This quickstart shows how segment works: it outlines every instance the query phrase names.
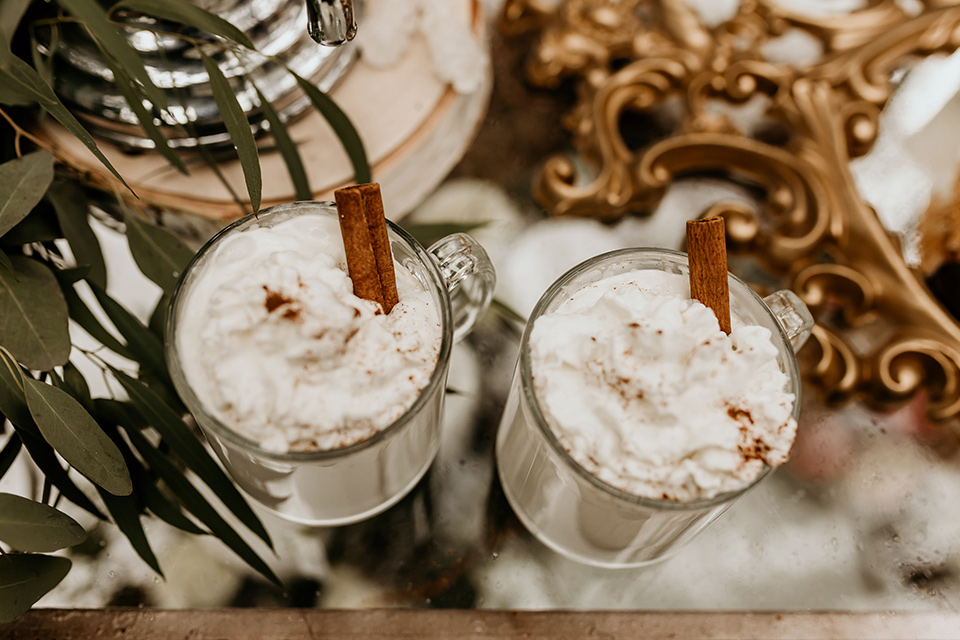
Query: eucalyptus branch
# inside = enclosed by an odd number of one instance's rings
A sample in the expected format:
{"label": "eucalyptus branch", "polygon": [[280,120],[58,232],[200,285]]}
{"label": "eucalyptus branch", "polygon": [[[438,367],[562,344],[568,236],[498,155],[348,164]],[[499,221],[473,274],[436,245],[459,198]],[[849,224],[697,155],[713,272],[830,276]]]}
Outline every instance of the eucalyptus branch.
{"label": "eucalyptus branch", "polygon": [[0,106],[0,116],[14,129],[15,135],[15,150],[18,158],[23,156],[20,146],[21,138],[25,138],[34,144],[39,148],[47,151],[54,155],[59,161],[64,162],[63,157],[58,155],[56,149],[35,136],[18,125],[4,109]]}

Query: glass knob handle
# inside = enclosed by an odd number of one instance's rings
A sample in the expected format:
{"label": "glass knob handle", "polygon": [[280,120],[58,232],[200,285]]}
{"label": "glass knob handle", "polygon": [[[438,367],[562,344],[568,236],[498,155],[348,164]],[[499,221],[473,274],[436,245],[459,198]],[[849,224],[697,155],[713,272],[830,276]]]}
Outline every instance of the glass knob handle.
{"label": "glass knob handle", "polygon": [[795,351],[799,350],[810,335],[814,324],[813,317],[805,303],[793,292],[789,290],[780,290],[762,299],[778,321]]}
{"label": "glass knob handle", "polygon": [[319,44],[329,46],[337,46],[353,39],[357,32],[357,25],[355,17],[353,0],[306,0],[308,15],[308,33]]}

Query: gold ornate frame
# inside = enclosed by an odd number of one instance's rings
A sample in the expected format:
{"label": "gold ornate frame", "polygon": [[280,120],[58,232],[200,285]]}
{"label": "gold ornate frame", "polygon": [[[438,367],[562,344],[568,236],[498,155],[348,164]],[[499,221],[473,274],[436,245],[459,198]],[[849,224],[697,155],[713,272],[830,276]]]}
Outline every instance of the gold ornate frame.
{"label": "gold ornate frame", "polygon": [[[578,99],[568,121],[578,153],[597,170],[588,184],[578,182],[573,162],[566,155],[548,158],[535,184],[535,197],[554,215],[589,216],[612,222],[627,214],[649,212],[674,179],[692,174],[717,172],[761,190],[758,211],[742,203],[717,204],[706,214],[726,217],[730,251],[752,255],[779,276],[809,304],[818,321],[809,345],[802,352],[806,377],[822,388],[831,403],[859,397],[878,409],[888,409],[907,403],[920,389],[928,393],[928,416],[938,421],[960,416],[960,325],[932,296],[920,276],[905,264],[898,241],[883,228],[872,208],[862,201],[849,170],[849,161],[869,150],[877,135],[880,110],[892,93],[891,74],[910,57],[952,51],[960,46],[960,7],[936,0],[923,0],[917,15],[909,15],[893,0],[870,0],[866,8],[850,14],[819,18],[796,15],[767,0],[743,0],[734,18],[711,30],[680,0],[568,0],[555,7],[540,0],[507,0],[500,25],[506,33],[540,31],[528,64],[528,78],[538,86],[555,87],[566,78],[575,77]],[[633,151],[622,137],[619,122],[625,111],[652,112],[670,100],[680,104],[680,123],[673,135]],[[797,27],[820,41],[824,55],[811,66],[799,67],[766,61],[760,51],[763,44]],[[741,104],[757,96],[766,96],[768,126],[762,135],[744,134],[726,117],[709,108],[712,101]]]}

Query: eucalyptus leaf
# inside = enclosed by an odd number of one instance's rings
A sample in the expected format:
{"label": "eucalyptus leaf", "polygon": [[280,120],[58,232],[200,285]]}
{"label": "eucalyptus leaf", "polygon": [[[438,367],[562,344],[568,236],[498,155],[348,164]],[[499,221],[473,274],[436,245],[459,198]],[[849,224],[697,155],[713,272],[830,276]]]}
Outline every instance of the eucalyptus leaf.
{"label": "eucalyptus leaf", "polygon": [[244,176],[252,210],[255,214],[260,208],[262,186],[262,178],[258,152],[252,130],[234,91],[216,62],[200,50],[200,55],[210,80],[210,86],[224,124],[236,149]]}
{"label": "eucalyptus leaf", "polygon": [[140,12],[150,16],[198,28],[213,35],[217,35],[237,43],[249,49],[255,50],[255,45],[245,33],[224,19],[184,0],[121,0],[117,6]]}
{"label": "eucalyptus leaf", "polygon": [[[200,145],[196,150],[205,166],[210,169],[217,179],[229,194],[231,198],[241,211],[247,211],[247,206],[240,198],[230,181],[224,175],[219,162],[231,161],[237,159],[237,153],[235,148],[224,148],[216,154],[209,150],[206,145]],[[218,160],[218,156],[223,160]]]}
{"label": "eucalyptus leaf", "polygon": [[282,586],[281,581],[270,568],[229,524],[217,512],[182,473],[161,453],[154,448],[138,431],[127,432],[131,442],[151,469],[158,473],[186,507],[220,539],[253,568],[275,584]]}
{"label": "eucalyptus leaf", "polygon": [[132,490],[132,483],[127,467],[117,446],[105,433],[79,402],[66,392],[28,377],[25,381],[27,403],[33,418],[44,438],[74,468],[93,482],[115,495],[128,495]]}
{"label": "eucalyptus leaf", "polygon": [[30,609],[40,598],[59,584],[69,571],[72,565],[70,560],[62,557],[33,554],[7,554],[0,556],[0,623],[10,622]]}
{"label": "eucalyptus leaf", "polygon": [[457,233],[469,233],[477,229],[482,228],[488,225],[489,221],[480,221],[482,222],[464,223],[409,223],[401,226],[422,245],[425,247],[429,247],[439,240],[449,235]]}
{"label": "eucalyptus leaf", "polygon": [[81,281],[86,277],[90,270],[89,265],[77,265],[79,266],[57,269],[54,273],[62,287],[69,288],[77,282]]}
{"label": "eucalyptus leaf", "polygon": [[173,386],[169,376],[161,376],[148,371],[144,372],[140,371],[138,379],[155,393],[157,397],[178,415],[184,415],[188,412]]}
{"label": "eucalyptus leaf", "polygon": [[155,480],[150,478],[141,485],[141,492],[146,508],[157,517],[172,526],[192,535],[208,535],[209,532],[199,527],[182,512],[179,506],[166,497],[157,485]]}
{"label": "eucalyptus leaf", "polygon": [[160,340],[164,340],[167,315],[170,299],[170,295],[164,293],[158,301],[152,312],[148,323],[148,327]]}
{"label": "eucalyptus leaf", "polygon": [[23,378],[20,366],[10,353],[0,346],[0,412],[16,426],[23,426],[30,427],[33,423],[26,401]]}
{"label": "eucalyptus leaf", "polygon": [[[63,381],[67,388],[76,399],[89,411],[93,411],[93,403],[89,387],[83,375],[72,362],[68,361],[63,368]],[[54,375],[54,379],[58,380],[59,378]]]}
{"label": "eucalyptus leaf", "polygon": [[129,403],[110,398],[97,398],[93,400],[94,408],[94,414],[100,423],[115,426],[121,426],[125,429],[131,429],[142,430],[150,425]]}
{"label": "eucalyptus leaf", "polygon": [[0,452],[0,480],[6,474],[19,454],[22,448],[22,441],[17,433],[13,431],[10,435],[7,442]]}
{"label": "eucalyptus leaf", "polygon": [[60,490],[61,495],[98,518],[105,519],[105,517],[93,503],[76,485],[65,470],[61,467],[53,448],[44,440],[36,426],[31,421],[30,426],[16,425],[18,433],[27,451],[39,469],[43,472],[45,480],[50,482]]}
{"label": "eucalyptus leaf", "polygon": [[133,496],[115,496],[106,491],[98,490],[104,503],[118,527],[141,558],[158,574],[163,576],[159,563],[149,543],[140,520],[141,509],[136,500]]}
{"label": "eucalyptus leaf", "polygon": [[3,0],[0,4],[0,32],[8,42],[11,41],[31,0]]}
{"label": "eucalyptus leaf", "polygon": [[[153,391],[140,382],[111,367],[113,374],[127,393],[133,406],[160,434],[164,440],[192,471],[211,488],[222,502],[254,533],[272,547],[269,535],[264,527],[231,480],[214,460],[197,437],[174,411],[169,408]],[[183,500],[182,494],[177,490],[177,495]]]}
{"label": "eucalyptus leaf", "polygon": [[78,544],[86,539],[86,533],[76,521],[54,508],[19,496],[0,492],[0,540],[21,551],[38,552],[51,552]]}
{"label": "eucalyptus leaf", "polygon": [[100,161],[127,189],[132,190],[99,148],[94,139],[65,106],[61,102],[52,89],[31,66],[10,52],[8,39],[0,32],[0,86],[7,86],[17,94],[35,101],[83,143]]}
{"label": "eucalyptus leaf", "polygon": [[[199,527],[183,513],[179,506],[166,496],[159,486],[161,480],[149,472],[141,464],[129,464],[137,494],[142,501],[142,505],[163,521],[187,533],[198,535],[205,535],[209,533]],[[139,430],[143,428],[142,417],[125,403],[110,399],[98,399],[96,402],[98,419],[122,428]]]}
{"label": "eucalyptus leaf", "polygon": [[195,254],[181,240],[168,231],[142,220],[135,215],[127,213],[124,217],[128,242],[135,261],[144,275],[157,284],[168,294],[172,294],[179,280],[180,275]]}
{"label": "eucalyptus leaf", "polygon": [[73,182],[56,181],[47,193],[47,198],[52,205],[64,236],[68,242],[78,265],[84,265],[90,267],[86,277],[102,287],[106,287],[107,278],[105,263],[99,242],[89,223],[88,214],[89,209],[87,199],[81,187]]}
{"label": "eucalyptus leaf", "polygon": [[161,131],[155,122],[154,115],[144,106],[142,97],[138,93],[136,84],[128,74],[111,60],[108,55],[103,57],[114,74],[114,85],[122,94],[128,106],[134,113],[144,132],[154,144],[154,149],[164,156],[171,165],[184,175],[189,173],[187,168],[179,154],[171,147],[167,138]]}
{"label": "eucalyptus leaf", "polygon": [[51,270],[38,261],[15,255],[11,260],[14,266],[14,273],[0,270],[0,344],[5,345],[18,360],[31,369],[45,371],[66,362],[71,348],[69,335],[67,305],[58,283]]}
{"label": "eucalyptus leaf", "polygon": [[2,251],[0,251],[0,268],[4,269],[10,273],[14,273],[14,268],[12,263],[7,255]]}
{"label": "eucalyptus leaf", "polygon": [[154,84],[147,71],[140,55],[132,46],[121,29],[109,20],[103,7],[95,0],[58,0],[58,4],[76,18],[83,22],[92,38],[131,76],[137,80],[147,98],[158,108],[165,109],[168,105],[166,95]]}
{"label": "eucalyptus leaf", "polygon": [[54,179],[54,156],[48,152],[41,150],[0,164],[0,236],[3,235],[28,215],[41,199]]}
{"label": "eucalyptus leaf", "polygon": [[372,182],[372,174],[363,143],[356,129],[348,117],[333,100],[312,83],[295,73],[290,71],[313,105],[324,117],[340,140],[349,157],[354,169],[354,181],[359,184]]}
{"label": "eucalyptus leaf", "polygon": [[41,470],[47,479],[60,489],[62,495],[99,518],[104,516],[84,493],[74,484],[67,473],[61,466],[52,447],[44,440],[30,413],[25,394],[24,376],[18,364],[6,350],[0,347],[0,410],[13,424],[17,435],[35,463]]}
{"label": "eucalyptus leaf", "polygon": [[47,200],[41,200],[26,217],[0,237],[0,245],[11,247],[18,247],[25,244],[50,242],[58,239],[63,236],[52,205]]}
{"label": "eucalyptus leaf", "polygon": [[60,31],[58,25],[51,25],[49,28],[50,39],[46,46],[41,46],[36,34],[36,29],[32,28],[29,29],[30,42],[30,51],[33,65],[37,72],[45,83],[50,86],[54,86],[54,81],[53,62],[54,54],[59,48],[59,35]]}
{"label": "eucalyptus leaf", "polygon": [[70,317],[83,329],[107,348],[115,353],[131,360],[135,359],[130,350],[103,326],[72,286],[67,285],[61,290],[67,302]]}
{"label": "eucalyptus leaf", "polygon": [[167,369],[164,358],[162,342],[154,335],[134,316],[105,292],[94,284],[90,283],[91,289],[103,309],[114,325],[127,342],[127,349],[135,361],[159,375],[166,376]]}
{"label": "eucalyptus leaf", "polygon": [[15,90],[15,88],[8,83],[0,83],[0,104],[18,107],[25,107],[31,105],[33,101]]}
{"label": "eucalyptus leaf", "polygon": [[295,190],[295,196],[297,200],[311,200],[313,196],[297,145],[293,142],[285,125],[271,104],[260,91],[259,88],[255,87],[261,108],[270,127],[270,131],[286,165]]}

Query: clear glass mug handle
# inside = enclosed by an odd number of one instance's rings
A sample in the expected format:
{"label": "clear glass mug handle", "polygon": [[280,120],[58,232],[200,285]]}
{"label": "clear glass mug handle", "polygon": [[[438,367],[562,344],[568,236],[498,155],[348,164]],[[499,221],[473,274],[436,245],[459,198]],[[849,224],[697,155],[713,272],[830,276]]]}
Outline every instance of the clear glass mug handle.
{"label": "clear glass mug handle", "polygon": [[483,247],[467,234],[458,233],[447,236],[434,244],[427,250],[434,258],[445,281],[451,302],[455,342],[459,341],[469,333],[487,308],[492,298],[496,282],[496,274],[492,263]]}
{"label": "clear glass mug handle", "polygon": [[813,317],[805,303],[793,292],[787,290],[780,290],[762,299],[780,323],[795,352],[799,349],[810,336],[814,323]]}

